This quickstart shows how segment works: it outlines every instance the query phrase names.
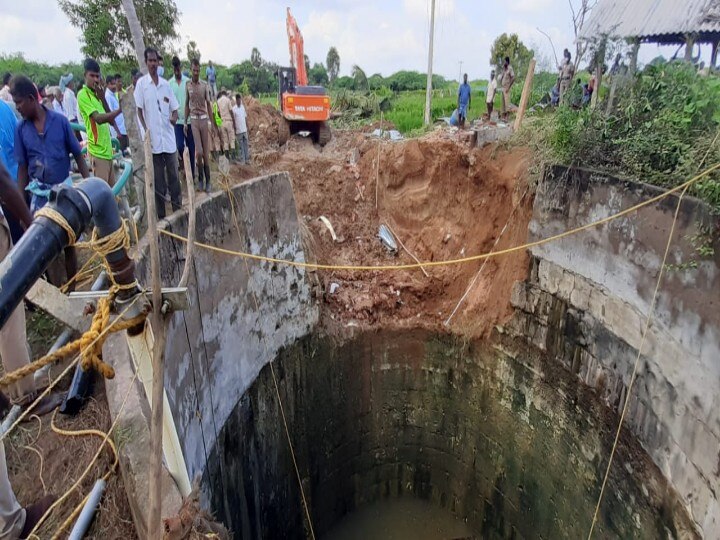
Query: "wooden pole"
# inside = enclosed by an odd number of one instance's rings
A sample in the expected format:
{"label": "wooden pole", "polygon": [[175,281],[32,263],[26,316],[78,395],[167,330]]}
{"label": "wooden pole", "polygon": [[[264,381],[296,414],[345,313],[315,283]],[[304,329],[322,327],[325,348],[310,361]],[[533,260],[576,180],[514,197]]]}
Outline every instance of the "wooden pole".
{"label": "wooden pole", "polygon": [[150,140],[152,135],[148,130],[145,137],[145,190],[147,209],[148,235],[150,242],[152,301],[153,310],[151,320],[155,340],[153,350],[153,374],[151,404],[151,417],[150,492],[149,497],[150,505],[148,529],[148,539],[162,538],[162,450],[164,374],[164,352],[166,337],[164,318],[162,312],[162,289],[160,271],[160,260],[157,225],[157,215],[155,203],[155,189],[152,152]]}
{"label": "wooden pole", "polygon": [[376,168],[376,176],[375,197],[376,209],[378,209],[379,203],[379,195],[378,197],[379,189],[379,173],[381,154],[381,147],[383,135],[383,117],[384,113],[381,110],[380,129],[380,136],[378,140],[378,150]]}
{"label": "wooden pole", "polygon": [[127,19],[135,53],[140,69],[143,73],[147,73],[147,70],[144,58],[145,43],[142,28],[138,18],[133,0],[120,0]]}
{"label": "wooden pole", "polygon": [[715,40],[712,44],[711,56],[710,63],[710,68],[714,70],[717,66],[718,48],[720,44],[720,40]]}
{"label": "wooden pole", "polygon": [[612,112],[613,105],[617,87],[620,79],[623,75],[619,73],[614,74],[611,79],[611,84],[610,93],[608,98],[608,102],[606,108],[606,113],[609,114]]}
{"label": "wooden pole", "polygon": [[599,96],[602,80],[602,71],[605,57],[607,38],[603,36],[595,56],[595,83],[590,105],[591,109],[595,108],[599,100]]}
{"label": "wooden pole", "polygon": [[426,97],[424,121],[424,125],[429,125],[431,121],[432,82],[433,62],[433,48],[434,32],[435,10],[435,0],[431,0],[431,15],[429,39],[428,62],[428,68],[426,88]]}
{"label": "wooden pole", "polygon": [[521,122],[526,110],[532,87],[532,83],[536,64],[536,60],[532,58],[529,64],[527,73],[522,93],[521,100],[514,124],[514,130],[516,131],[520,128]]}
{"label": "wooden pole", "polygon": [[635,39],[632,44],[632,48],[630,54],[629,76],[634,76],[636,72],[637,68],[637,62],[640,44],[639,40]]}
{"label": "wooden pole", "polygon": [[694,35],[686,35],[686,41],[684,59],[687,62],[691,62],[693,58],[692,55],[695,43],[695,39]]}

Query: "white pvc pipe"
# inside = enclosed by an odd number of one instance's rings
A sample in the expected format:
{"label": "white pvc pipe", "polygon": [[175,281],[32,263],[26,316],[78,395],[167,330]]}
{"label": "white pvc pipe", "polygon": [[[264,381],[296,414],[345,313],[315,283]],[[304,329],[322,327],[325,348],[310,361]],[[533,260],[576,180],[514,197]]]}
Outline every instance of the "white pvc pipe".
{"label": "white pvc pipe", "polygon": [[105,480],[101,478],[97,480],[89,496],[87,501],[69,535],[69,540],[81,540],[85,535],[94,516],[106,486]]}

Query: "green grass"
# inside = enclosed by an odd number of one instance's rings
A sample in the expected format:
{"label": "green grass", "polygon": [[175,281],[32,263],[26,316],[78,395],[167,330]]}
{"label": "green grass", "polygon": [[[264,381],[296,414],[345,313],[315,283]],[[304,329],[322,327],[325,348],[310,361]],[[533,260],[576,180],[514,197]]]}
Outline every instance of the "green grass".
{"label": "green grass", "polygon": [[263,94],[256,97],[256,99],[261,102],[259,103],[272,105],[272,106],[277,108],[278,104],[278,99],[277,94]]}
{"label": "green grass", "polygon": [[[425,101],[425,90],[398,92],[393,95],[390,110],[384,113],[384,118],[395,126],[403,135],[410,136],[420,133],[423,126]],[[431,110],[432,122],[444,117],[450,117],[457,106],[457,95],[458,83],[451,83],[447,87],[434,90]],[[471,121],[482,116],[486,111],[485,94],[487,86],[487,80],[476,80],[470,82],[472,90],[472,99],[468,114],[468,120]],[[534,104],[546,93],[555,82],[556,78],[555,74],[542,73],[535,76],[532,94],[530,100],[530,105]],[[268,94],[256,98],[262,103],[277,107],[277,98],[275,94]],[[518,103],[522,89],[522,81],[518,81],[514,87],[511,98],[513,103]],[[379,112],[369,118],[358,120],[359,125],[378,121],[381,117]],[[502,104],[502,95],[498,90],[494,102],[494,109],[500,111]],[[332,91],[330,100],[334,99]],[[346,122],[343,126],[347,127]]]}

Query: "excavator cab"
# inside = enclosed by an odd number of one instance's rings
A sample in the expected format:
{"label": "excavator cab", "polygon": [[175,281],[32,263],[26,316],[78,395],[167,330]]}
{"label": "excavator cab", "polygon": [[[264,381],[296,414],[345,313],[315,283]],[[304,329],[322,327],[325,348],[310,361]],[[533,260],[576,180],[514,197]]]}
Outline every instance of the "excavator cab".
{"label": "excavator cab", "polygon": [[306,131],[310,133],[314,141],[323,146],[331,139],[331,132],[327,122],[330,118],[330,99],[324,87],[308,85],[307,75],[304,62],[303,40],[298,27],[288,8],[287,15],[287,24],[291,63],[294,67],[283,67],[278,69],[278,76],[279,92],[278,99],[282,114],[286,121],[286,125],[282,128],[286,133],[280,136],[281,144],[291,134]]}

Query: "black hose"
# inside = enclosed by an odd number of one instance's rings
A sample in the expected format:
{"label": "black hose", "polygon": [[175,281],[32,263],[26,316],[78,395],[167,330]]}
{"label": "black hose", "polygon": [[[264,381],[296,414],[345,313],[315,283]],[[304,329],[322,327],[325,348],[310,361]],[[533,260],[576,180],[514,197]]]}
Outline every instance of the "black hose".
{"label": "black hose", "polygon": [[[39,216],[33,222],[20,240],[0,264],[0,327],[2,327],[37,279],[45,272],[48,266],[62,251],[69,243],[68,232],[61,226],[46,216]],[[52,189],[48,205],[63,216],[77,238],[93,220],[101,236],[105,236],[117,230],[121,225],[120,215],[111,189],[106,182],[96,177],[84,181],[75,188],[62,185]],[[121,284],[129,284],[134,282],[134,264],[123,247],[107,255],[107,260],[111,268],[115,282]],[[126,297],[131,296],[135,291],[127,290],[120,293]]]}

